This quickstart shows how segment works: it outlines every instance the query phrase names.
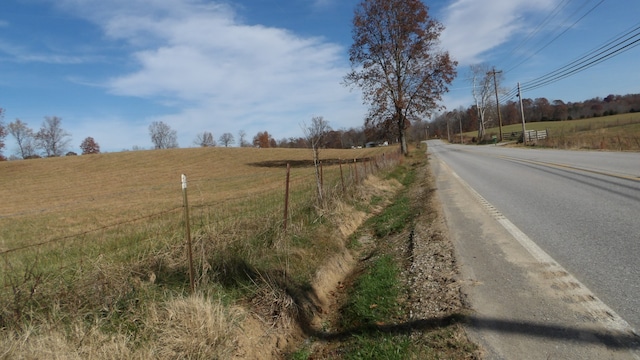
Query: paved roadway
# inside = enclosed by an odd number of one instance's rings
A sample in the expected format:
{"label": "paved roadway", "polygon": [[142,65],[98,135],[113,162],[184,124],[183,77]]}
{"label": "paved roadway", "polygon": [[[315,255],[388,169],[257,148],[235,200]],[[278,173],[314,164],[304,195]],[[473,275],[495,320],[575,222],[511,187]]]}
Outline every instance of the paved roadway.
{"label": "paved roadway", "polygon": [[[466,146],[446,144],[438,140],[430,140],[427,149],[437,172],[456,174],[472,193],[476,193],[487,212],[496,214],[525,238],[524,245],[537,261],[550,268],[537,278],[549,280],[548,274],[568,274],[561,283],[548,283],[551,288],[582,288],[571,294],[561,294],[564,303],[586,302],[578,299],[589,299],[593,296],[600,300],[601,308],[616,315],[615,320],[638,331],[640,327],[640,153],[628,153],[519,149],[497,146]],[[442,201],[457,202],[454,210],[449,203],[449,226],[462,234],[465,226],[475,221],[473,215],[463,215],[456,221],[454,213],[468,206],[469,200],[451,200],[455,175],[445,178],[439,177],[438,190],[446,190],[450,195],[441,196]],[[477,267],[484,265],[473,259],[492,244],[480,246],[471,253],[469,251],[476,243],[459,243],[459,253],[466,258],[463,262]],[[505,249],[506,241],[493,244],[502,249],[482,255],[488,258],[498,253],[505,257],[512,257],[510,266],[518,262],[515,253]],[[498,232],[476,224],[478,237],[482,232],[500,236]],[[471,277],[482,273],[482,269],[474,268],[469,271]],[[506,278],[518,271],[512,269],[504,270]],[[534,288],[526,288],[532,297],[539,295]],[[535,260],[521,258],[523,263],[530,264]],[[555,303],[539,300],[549,306]],[[541,332],[554,330],[542,327]],[[469,229],[465,236],[472,233],[474,229]],[[497,286],[493,291],[500,291]]]}

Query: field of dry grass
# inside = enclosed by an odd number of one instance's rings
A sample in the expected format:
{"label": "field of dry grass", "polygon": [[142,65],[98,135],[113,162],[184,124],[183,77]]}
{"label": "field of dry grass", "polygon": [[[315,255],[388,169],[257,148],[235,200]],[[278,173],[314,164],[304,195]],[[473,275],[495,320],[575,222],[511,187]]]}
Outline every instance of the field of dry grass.
{"label": "field of dry grass", "polygon": [[[564,149],[584,149],[626,151],[640,151],[640,113],[628,113],[594,118],[560,121],[551,121],[526,123],[526,130],[548,130],[550,139],[537,143],[541,146]],[[503,133],[522,132],[522,124],[503,126]],[[499,134],[498,126],[486,130],[489,136]],[[467,142],[477,135],[477,131],[463,134]],[[453,140],[458,141],[454,135]]]}
{"label": "field of dry grass", "polygon": [[[309,161],[312,152],[306,149],[205,148],[127,152],[0,163],[0,240],[0,251],[53,237],[70,235],[182,207],[181,174],[187,174],[190,205],[196,207],[209,204],[219,204],[272,191],[284,192],[285,162],[293,162],[292,181],[307,180],[314,175],[311,166],[296,167],[297,163]],[[392,147],[350,150],[325,150],[321,152],[322,159],[343,159],[364,158],[385,152],[393,152]]]}
{"label": "field of dry grass", "polygon": [[[398,153],[396,146],[368,149],[322,150],[324,186],[332,202],[320,206],[315,200],[315,184],[310,149],[205,148],[128,152],[0,163],[0,285],[0,358],[173,358],[173,354],[191,354],[190,358],[226,357],[235,340],[232,336],[244,314],[232,305],[250,299],[257,303],[269,303],[274,312],[290,311],[291,304],[277,302],[287,296],[268,290],[284,287],[305,292],[314,273],[324,260],[344,247],[344,240],[335,235],[357,202],[358,192],[352,187],[355,177],[383,169],[359,160]],[[187,174],[198,296],[188,301],[183,297],[189,290],[185,251],[181,174]],[[291,207],[288,233],[281,232],[286,162],[291,162]],[[342,165],[349,189],[347,194],[341,191],[340,168],[332,161],[340,159],[352,161],[359,158],[358,165]],[[160,329],[174,329],[179,334],[164,338]],[[195,329],[217,329],[213,335],[208,331],[193,333]]]}

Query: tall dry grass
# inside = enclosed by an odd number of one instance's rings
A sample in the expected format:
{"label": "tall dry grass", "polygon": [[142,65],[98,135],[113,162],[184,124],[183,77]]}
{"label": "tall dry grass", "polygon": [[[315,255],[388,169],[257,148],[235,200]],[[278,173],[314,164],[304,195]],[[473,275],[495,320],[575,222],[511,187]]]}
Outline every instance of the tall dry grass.
{"label": "tall dry grass", "polygon": [[225,306],[220,300],[212,300],[202,295],[194,295],[189,297],[170,299],[163,304],[150,303],[145,312],[141,312],[138,321],[145,327],[141,336],[152,340],[133,347],[137,340],[122,332],[105,332],[100,323],[91,323],[76,321],[63,329],[45,324],[28,328],[10,338],[0,338],[0,359],[114,359],[222,359],[231,357],[236,339],[239,323],[245,314],[240,308]]}
{"label": "tall dry grass", "polygon": [[620,119],[611,118],[607,121],[585,123],[580,126],[576,126],[572,129],[561,128],[552,133],[550,137],[540,143],[541,145],[555,148],[568,149],[581,149],[602,150],[625,151],[640,151],[640,115],[636,118]]}
{"label": "tall dry grass", "polygon": [[[547,130],[549,135],[548,139],[537,142],[537,145],[562,149],[583,149],[625,151],[640,151],[640,113],[635,113],[622,114],[583,119],[560,121],[551,121],[526,123],[526,130]],[[522,132],[522,124],[503,126],[503,133]],[[497,136],[500,132],[496,126],[487,130],[488,138],[493,135]],[[477,132],[468,132],[463,134],[467,144],[471,138],[477,135]],[[459,142],[459,135],[451,137],[454,142]]]}
{"label": "tall dry grass", "polygon": [[[0,347],[0,358],[49,358],[54,352],[60,358],[176,358],[176,354],[189,354],[188,358],[224,358],[232,346],[238,312],[232,304],[246,300],[265,311],[264,317],[287,312],[295,314],[298,304],[291,294],[303,294],[310,286],[310,280],[322,261],[345,246],[341,237],[336,235],[338,218],[331,216],[337,204],[357,203],[356,182],[369,174],[393,167],[398,163],[389,155],[374,162],[343,165],[346,191],[335,159],[372,158],[377,155],[394,153],[396,149],[384,148],[339,151],[325,149],[320,153],[327,165],[323,167],[324,189],[328,203],[320,204],[316,201],[312,166],[307,166],[311,150],[287,149],[231,149],[213,148],[109,154],[0,163],[1,199],[7,199],[0,204]],[[186,297],[188,282],[180,176],[183,172],[187,174],[198,297]],[[285,162],[293,162],[288,232],[282,232]],[[163,328],[171,328],[176,339],[164,339],[160,335]]]}

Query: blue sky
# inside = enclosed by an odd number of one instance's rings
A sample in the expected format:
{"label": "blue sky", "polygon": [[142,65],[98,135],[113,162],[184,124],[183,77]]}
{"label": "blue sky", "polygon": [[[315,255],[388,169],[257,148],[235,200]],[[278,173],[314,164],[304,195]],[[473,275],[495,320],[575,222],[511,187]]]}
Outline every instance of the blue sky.
{"label": "blue sky", "polygon": [[[88,136],[94,137],[104,152],[152,146],[147,128],[152,121],[164,121],[177,131],[180,147],[191,147],[198,132],[211,131],[216,139],[223,133],[245,131],[250,141],[257,132],[266,130],[277,139],[302,136],[301,125],[315,116],[323,116],[334,129],[362,126],[366,108],[359,92],[340,85],[349,68],[348,49],[351,44],[351,21],[356,0],[4,0],[0,4],[0,107],[6,108],[5,124],[19,118],[37,131],[46,116],[61,116],[63,128],[72,135],[72,150],[79,152],[79,143]],[[441,44],[459,63],[459,75],[441,104],[451,109],[472,104],[467,75],[469,65],[484,62],[505,72],[502,87],[513,88],[518,81],[526,83],[566,64],[638,24],[640,2],[613,0],[426,0],[431,15],[446,25]],[[640,92],[639,46],[614,58],[568,78],[522,95],[529,98],[544,97],[553,100],[577,101],[599,96]],[[16,148],[9,135],[4,155],[11,155]]]}

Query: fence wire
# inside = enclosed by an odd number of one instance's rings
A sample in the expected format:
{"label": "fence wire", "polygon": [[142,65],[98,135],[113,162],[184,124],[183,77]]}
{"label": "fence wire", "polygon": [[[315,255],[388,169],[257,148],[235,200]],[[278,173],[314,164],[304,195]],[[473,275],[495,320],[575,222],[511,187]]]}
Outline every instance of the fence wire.
{"label": "fence wire", "polygon": [[[89,263],[101,257],[136,256],[144,256],[153,242],[163,242],[177,249],[184,245],[181,233],[184,222],[181,206],[174,205],[148,214],[133,216],[107,224],[97,224],[89,229],[63,234],[53,234],[47,237],[47,230],[43,229],[41,238],[21,239],[22,245],[0,249],[3,273],[3,288],[11,287],[16,273],[28,271],[37,262],[42,271],[49,272],[46,278],[52,278],[54,273],[62,273],[85,262]],[[222,198],[211,199],[201,193],[214,187],[216,183],[242,181],[242,177],[228,177],[224,179],[202,178],[189,181],[191,222],[194,226],[194,237],[200,236],[202,228],[207,228],[209,232],[217,232],[217,236],[232,238],[237,243],[262,232],[276,229],[284,223],[285,169],[280,179],[264,178],[264,186],[257,189],[245,188]],[[322,191],[329,196],[347,197],[368,176],[396,165],[401,161],[401,154],[387,154],[379,157],[322,164]],[[316,177],[312,167],[291,169],[288,220],[302,219],[311,215],[317,203]],[[157,185],[164,192],[176,194],[176,199],[180,198],[180,186],[178,181]],[[48,215],[73,204],[65,204],[58,207],[33,210]],[[131,255],[130,251],[119,250],[118,246],[141,246],[139,255]],[[131,191],[107,194],[106,198],[111,200],[131,195]],[[93,201],[89,199],[73,199],[81,203]],[[16,213],[4,217],[14,218],[23,215]],[[136,204],[132,204],[129,212],[134,212]]]}

